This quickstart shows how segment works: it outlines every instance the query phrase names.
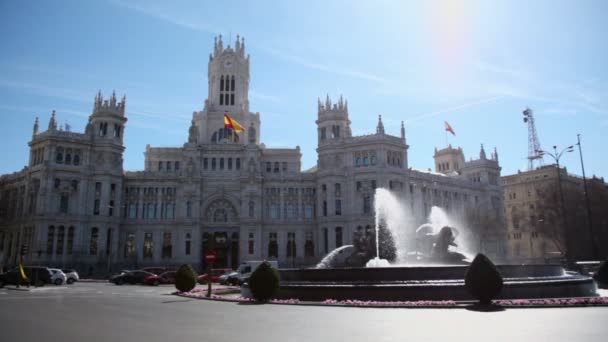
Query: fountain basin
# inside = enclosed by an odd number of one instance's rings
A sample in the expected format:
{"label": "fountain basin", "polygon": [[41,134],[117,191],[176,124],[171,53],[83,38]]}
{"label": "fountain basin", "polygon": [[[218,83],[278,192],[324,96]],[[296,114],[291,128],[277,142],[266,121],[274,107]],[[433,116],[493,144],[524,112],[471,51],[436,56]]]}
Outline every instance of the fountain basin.
{"label": "fountain basin", "polygon": [[[282,299],[296,298],[303,301],[322,301],[327,299],[344,300],[402,301],[437,300],[474,300],[467,291],[464,285],[464,279],[468,266],[462,265],[446,266],[422,266],[375,268],[308,269],[288,269],[280,270],[281,284],[277,298]],[[595,283],[592,278],[578,274],[567,272],[560,265],[498,265],[497,268],[503,277],[504,285],[498,299],[522,299],[545,298],[584,297],[597,296]]]}

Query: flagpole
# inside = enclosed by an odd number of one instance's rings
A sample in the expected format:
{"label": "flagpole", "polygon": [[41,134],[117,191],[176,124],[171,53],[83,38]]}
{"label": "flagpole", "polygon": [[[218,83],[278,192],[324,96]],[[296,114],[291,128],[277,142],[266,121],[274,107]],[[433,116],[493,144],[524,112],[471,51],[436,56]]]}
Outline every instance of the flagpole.
{"label": "flagpole", "polygon": [[446,129],[445,131],[445,135],[446,147],[450,146],[448,144],[448,133]]}

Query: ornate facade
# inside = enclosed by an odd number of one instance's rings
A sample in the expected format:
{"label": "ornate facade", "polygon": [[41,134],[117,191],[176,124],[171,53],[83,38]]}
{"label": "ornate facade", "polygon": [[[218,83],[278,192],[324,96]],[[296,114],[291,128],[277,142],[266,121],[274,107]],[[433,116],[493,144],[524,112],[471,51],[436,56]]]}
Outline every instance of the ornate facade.
{"label": "ornate facade", "polygon": [[[261,116],[249,110],[250,57],[245,52],[245,40],[238,38],[234,47],[224,47],[221,37],[215,41],[208,67],[208,96],[201,111],[194,112],[187,142],[177,148],[146,146],[144,171],[123,172],[123,139],[126,119],[125,99],[118,101],[113,94],[107,101],[99,93],[84,134],[58,130],[54,113],[45,132],[40,132],[36,121],[30,145],[30,163],[23,170],[0,178],[0,264],[13,266],[20,258],[29,263],[75,267],[100,273],[112,268],[189,263],[200,267],[205,250],[214,249],[217,254],[216,266],[236,267],[242,260],[275,259],[283,266],[304,266],[314,264],[335,247],[351,243],[354,233],[370,230],[374,223],[373,195],[376,187],[390,189],[409,201],[416,222],[424,223],[432,205],[440,205],[453,215],[469,219],[478,229],[480,249],[498,258],[503,257],[506,249],[501,243],[505,237],[501,186],[497,182],[500,172],[497,155],[487,158],[482,146],[479,159],[465,162],[462,150],[449,147],[435,152],[436,172],[414,170],[408,166],[408,147],[403,123],[400,136],[387,135],[380,116],[374,135],[352,136],[347,101],[341,98],[334,104],[330,98],[318,102],[318,164],[310,170],[302,170],[300,148],[269,148],[260,142]],[[241,134],[224,126],[225,112],[246,128]]]}

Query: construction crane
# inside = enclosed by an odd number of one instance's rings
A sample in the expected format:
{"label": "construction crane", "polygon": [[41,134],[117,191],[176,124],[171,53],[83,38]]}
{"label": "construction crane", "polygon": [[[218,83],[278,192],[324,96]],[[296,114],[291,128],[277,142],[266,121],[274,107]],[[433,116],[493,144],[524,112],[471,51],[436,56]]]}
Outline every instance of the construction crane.
{"label": "construction crane", "polygon": [[526,108],[523,112],[523,120],[528,126],[528,170],[534,170],[534,161],[537,161],[538,166],[542,166],[544,163],[542,154],[540,153],[541,149],[540,144],[535,126],[535,122],[533,112],[530,108]]}

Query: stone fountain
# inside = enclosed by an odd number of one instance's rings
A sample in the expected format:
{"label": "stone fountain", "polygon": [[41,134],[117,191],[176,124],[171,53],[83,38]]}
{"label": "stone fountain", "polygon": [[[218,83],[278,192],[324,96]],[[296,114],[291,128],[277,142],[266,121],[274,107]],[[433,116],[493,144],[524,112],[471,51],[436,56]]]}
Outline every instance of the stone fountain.
{"label": "stone fountain", "polygon": [[[399,223],[403,221],[403,215],[395,211],[395,200],[387,190],[379,189],[376,194],[376,228],[373,234],[355,234],[353,245],[343,246],[329,253],[315,269],[280,269],[281,283],[278,298],[283,299],[295,298],[307,301],[321,301],[326,299],[345,300],[404,301],[435,300],[473,300],[463,284],[470,259],[460,247],[461,229],[453,226],[443,211],[433,208],[428,222],[416,228],[412,235],[402,232]],[[597,297],[596,285],[592,278],[565,270],[561,265],[544,265],[496,265],[504,280],[504,287],[498,299],[558,298],[569,297]],[[385,251],[380,237],[384,226],[390,233],[391,244],[384,244]],[[411,251],[407,251],[407,236],[415,240]],[[381,256],[392,255],[395,259],[392,264]],[[397,220],[386,213],[396,214]],[[389,211],[383,205],[393,206]]]}

